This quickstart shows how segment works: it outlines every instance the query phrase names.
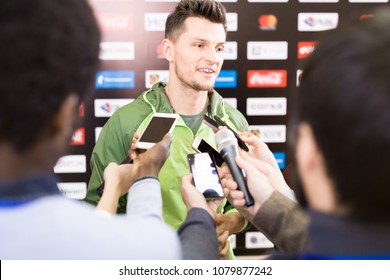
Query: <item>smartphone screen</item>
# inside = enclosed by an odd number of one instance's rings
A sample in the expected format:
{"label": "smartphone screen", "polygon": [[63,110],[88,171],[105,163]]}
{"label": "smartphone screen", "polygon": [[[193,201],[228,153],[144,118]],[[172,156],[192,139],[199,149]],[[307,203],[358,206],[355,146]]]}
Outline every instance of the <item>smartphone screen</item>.
{"label": "smartphone screen", "polygon": [[203,194],[206,199],[213,199],[225,197],[224,196],[220,180],[212,154],[206,153],[198,153],[196,154],[189,154],[188,157],[189,166],[193,176],[193,181],[196,188]]}
{"label": "smartphone screen", "polygon": [[137,144],[139,149],[147,149],[152,147],[156,143],[162,140],[165,134],[172,131],[178,119],[178,114],[173,114],[155,113],[144,131],[140,137]]}
{"label": "smartphone screen", "polygon": [[215,160],[217,166],[220,167],[223,163],[224,161],[222,157],[217,150],[214,149],[211,145],[201,138],[197,136],[193,142],[193,146],[192,144],[194,150],[201,153],[211,153],[213,156]]}

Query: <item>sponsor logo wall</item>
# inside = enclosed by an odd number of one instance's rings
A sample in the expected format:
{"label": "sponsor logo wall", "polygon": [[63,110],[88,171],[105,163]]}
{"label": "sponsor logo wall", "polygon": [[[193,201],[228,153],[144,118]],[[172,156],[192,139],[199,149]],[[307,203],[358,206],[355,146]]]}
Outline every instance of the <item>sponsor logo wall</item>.
{"label": "sponsor logo wall", "polygon": [[[250,125],[250,130],[267,143],[274,154],[281,169],[285,168],[292,159],[287,148],[288,122],[292,95],[299,85],[302,74],[302,63],[314,51],[320,37],[324,32],[338,27],[343,20],[365,18],[376,7],[389,6],[389,0],[227,0],[223,1],[228,13],[227,18],[228,35],[224,53],[225,63],[214,87],[224,96],[226,102],[240,110],[246,117]],[[60,159],[54,169],[61,181],[59,188],[66,195],[73,199],[84,199],[90,174],[89,162],[92,150],[103,126],[110,116],[119,108],[131,102],[139,95],[158,81],[168,82],[168,64],[162,53],[161,42],[164,36],[165,20],[179,0],[90,0],[102,33],[101,51],[100,56],[101,66],[96,75],[94,100],[85,103],[79,108],[84,125],[77,128],[69,144],[69,153]],[[247,255],[267,253],[273,245],[261,234],[252,228],[248,232],[230,237],[237,255]]]}

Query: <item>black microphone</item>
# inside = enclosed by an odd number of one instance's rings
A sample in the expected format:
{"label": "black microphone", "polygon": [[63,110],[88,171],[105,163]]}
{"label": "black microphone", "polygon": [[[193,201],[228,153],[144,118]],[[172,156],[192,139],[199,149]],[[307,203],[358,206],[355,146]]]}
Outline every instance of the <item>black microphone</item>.
{"label": "black microphone", "polygon": [[245,171],[239,168],[235,160],[236,157],[239,156],[237,139],[231,131],[227,129],[217,131],[215,139],[217,144],[217,148],[219,152],[227,164],[233,177],[237,184],[240,191],[244,192],[245,202],[246,206],[248,207],[254,204],[254,200],[248,189],[246,181],[246,176]]}
{"label": "black microphone", "polygon": [[[103,181],[101,185],[98,187],[96,191],[100,198],[103,195],[104,187],[105,182]],[[128,164],[133,163],[133,159],[129,156],[127,156],[120,164],[120,165],[123,164]]]}

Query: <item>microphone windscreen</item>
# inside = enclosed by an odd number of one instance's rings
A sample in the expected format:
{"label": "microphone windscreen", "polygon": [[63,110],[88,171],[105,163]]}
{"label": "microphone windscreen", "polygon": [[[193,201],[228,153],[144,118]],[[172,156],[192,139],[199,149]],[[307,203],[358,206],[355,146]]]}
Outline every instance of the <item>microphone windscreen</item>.
{"label": "microphone windscreen", "polygon": [[217,148],[220,153],[224,148],[225,148],[229,146],[238,146],[238,143],[236,138],[233,133],[233,132],[228,129],[224,129],[220,130],[216,133],[215,138],[217,144]]}

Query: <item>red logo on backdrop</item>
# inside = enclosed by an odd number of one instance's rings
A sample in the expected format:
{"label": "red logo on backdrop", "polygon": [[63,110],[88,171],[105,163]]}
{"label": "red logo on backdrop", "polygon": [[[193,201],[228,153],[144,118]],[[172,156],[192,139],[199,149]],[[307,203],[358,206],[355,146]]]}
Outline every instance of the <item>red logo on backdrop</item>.
{"label": "red logo on backdrop", "polygon": [[85,115],[84,110],[84,102],[81,102],[80,106],[79,107],[79,115],[80,117],[84,117],[84,113]]}
{"label": "red logo on backdrop", "polygon": [[72,137],[70,145],[84,145],[85,143],[85,129],[83,128],[80,128],[76,129]]}
{"label": "red logo on backdrop", "polygon": [[360,15],[359,20],[365,20],[373,17],[373,14],[367,13]]}
{"label": "red logo on backdrop", "polygon": [[248,70],[247,75],[247,87],[250,88],[283,88],[287,86],[287,71],[285,70]]}
{"label": "red logo on backdrop", "polygon": [[303,59],[309,57],[313,51],[314,51],[317,44],[317,42],[309,41],[305,42],[298,42],[298,49],[297,58],[299,59]]}
{"label": "red logo on backdrop", "polygon": [[132,16],[128,14],[110,13],[96,13],[95,15],[99,24],[101,32],[102,31],[123,31],[125,32],[134,31],[134,23],[133,18]]}
{"label": "red logo on backdrop", "polygon": [[164,55],[163,52],[163,47],[162,42],[160,43],[156,46],[156,50],[157,58],[161,59],[166,57]]}
{"label": "red logo on backdrop", "polygon": [[262,14],[264,15],[260,15],[258,19],[259,28],[262,30],[276,30],[277,26],[278,20],[276,16],[272,14]]}

